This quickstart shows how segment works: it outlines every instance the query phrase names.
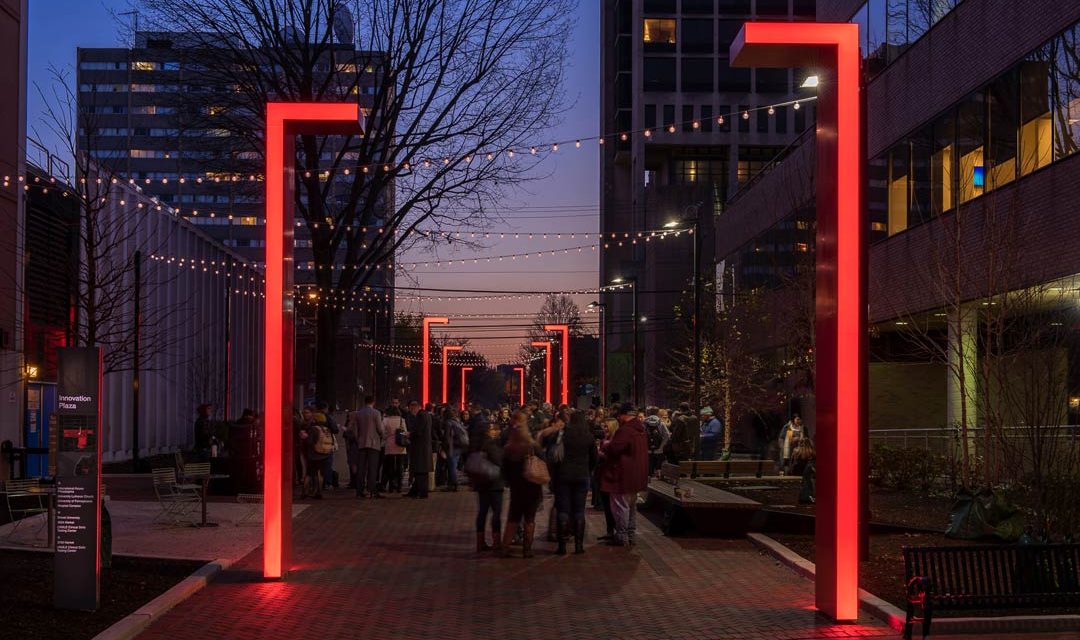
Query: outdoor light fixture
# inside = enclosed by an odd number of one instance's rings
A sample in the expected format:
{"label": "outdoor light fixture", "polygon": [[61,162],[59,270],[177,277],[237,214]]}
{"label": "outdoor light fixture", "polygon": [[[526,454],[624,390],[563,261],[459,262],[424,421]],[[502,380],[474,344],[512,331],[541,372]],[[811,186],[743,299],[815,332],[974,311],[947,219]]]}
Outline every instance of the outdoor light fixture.
{"label": "outdoor light fixture", "polygon": [[461,407],[463,412],[466,407],[466,379],[467,373],[472,371],[475,369],[472,367],[461,367]]}
{"label": "outdoor light fixture", "polygon": [[561,334],[561,397],[560,404],[569,404],[568,388],[569,378],[569,329],[568,325],[562,324],[548,324],[543,326],[545,331],[557,332]]}
{"label": "outdoor light fixture", "polygon": [[290,568],[292,539],[292,472],[294,332],[293,248],[295,137],[302,134],[323,135],[356,135],[364,133],[364,117],[357,103],[271,103],[266,104],[265,241],[266,248],[264,326],[264,397],[263,574],[265,578],[280,579]]}
{"label": "outdoor light fixture", "polygon": [[545,350],[545,384],[544,395],[546,404],[551,402],[551,345],[550,341],[532,341],[530,345],[536,348],[541,348]]}
{"label": "outdoor light fixture", "polygon": [[816,551],[815,600],[818,611],[840,622],[858,619],[858,569],[861,519],[865,513],[866,392],[867,388],[866,264],[866,232],[861,214],[864,209],[862,168],[865,164],[860,89],[859,25],[852,23],[810,23],[746,22],[730,46],[729,58],[733,67],[816,68],[819,74],[806,77],[802,88],[821,88],[818,95],[815,180],[818,242],[815,260],[815,388],[817,477],[815,541]]}
{"label": "outdoor light fixture", "polygon": [[514,370],[519,373],[519,407],[523,407],[525,404],[525,367],[514,367]]}
{"label": "outdoor light fixture", "polygon": [[422,405],[425,406],[429,403],[430,393],[430,324],[449,324],[449,318],[443,317],[425,317],[422,323],[422,368],[421,372],[422,384]]}
{"label": "outdoor light fixture", "polygon": [[674,220],[666,222],[663,226],[663,228],[669,229],[678,227],[680,223],[675,220]]}
{"label": "outdoor light fixture", "polygon": [[463,350],[463,345],[447,345],[442,347],[442,404],[448,404],[448,365],[449,353],[452,351],[459,351]]}

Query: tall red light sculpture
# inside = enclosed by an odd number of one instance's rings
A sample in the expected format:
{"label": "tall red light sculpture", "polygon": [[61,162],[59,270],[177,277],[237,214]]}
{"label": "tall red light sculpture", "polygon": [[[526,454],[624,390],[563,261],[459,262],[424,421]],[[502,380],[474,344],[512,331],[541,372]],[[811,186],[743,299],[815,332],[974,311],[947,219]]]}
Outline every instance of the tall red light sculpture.
{"label": "tall red light sculpture", "polygon": [[863,135],[860,88],[860,57],[857,25],[848,23],[787,23],[747,22],[729,48],[732,66],[816,68],[819,76],[816,151],[816,299],[815,303],[817,491],[816,498],[816,605],[819,610],[837,620],[855,620],[858,615],[858,566],[861,487],[861,458],[866,426],[866,240],[862,210]]}
{"label": "tall red light sculpture", "polygon": [[442,403],[446,405],[449,401],[448,390],[448,365],[449,353],[452,351],[461,351],[464,347],[460,345],[447,345],[442,348]]}
{"label": "tall red light sculpture", "polygon": [[429,403],[430,395],[430,324],[449,324],[449,318],[445,317],[425,317],[422,322],[422,367],[421,372],[422,384],[422,396],[421,405],[425,406]]}
{"label": "tall red light sculpture", "polygon": [[545,388],[544,390],[545,400],[546,404],[551,402],[551,360],[552,358],[550,341],[532,341],[531,346],[538,348],[543,348],[545,351]]}
{"label": "tall red light sculpture", "polygon": [[519,407],[524,407],[525,403],[525,367],[514,367],[514,370],[519,373]]}
{"label": "tall red light sculpture", "polygon": [[264,578],[282,578],[290,568],[292,539],[292,423],[294,347],[293,340],[293,254],[295,155],[295,136],[303,134],[320,135],[360,135],[363,128],[363,116],[357,103],[268,103],[266,107],[265,157],[266,217],[266,271],[264,367],[264,483],[263,570]]}
{"label": "tall red light sculpture", "polygon": [[569,404],[568,384],[569,380],[569,325],[547,324],[543,327],[545,331],[557,332],[561,333],[561,404]]}
{"label": "tall red light sculpture", "polygon": [[461,367],[461,408],[463,412],[466,408],[466,379],[467,373],[473,371],[474,367]]}

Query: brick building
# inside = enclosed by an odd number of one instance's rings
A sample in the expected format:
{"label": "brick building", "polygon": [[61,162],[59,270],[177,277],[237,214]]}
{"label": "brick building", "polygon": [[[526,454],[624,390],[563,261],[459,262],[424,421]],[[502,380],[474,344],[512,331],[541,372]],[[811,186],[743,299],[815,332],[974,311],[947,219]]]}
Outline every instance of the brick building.
{"label": "brick building", "polygon": [[[1080,259],[1067,247],[1074,232],[1069,220],[1080,192],[1080,69],[1076,63],[1080,42],[1080,5],[1043,0],[1019,3],[1002,0],[868,0],[818,0],[817,16],[820,21],[857,21],[862,27],[867,124],[866,219],[870,234],[870,429],[948,428],[965,422],[974,428],[991,419],[1005,425],[1075,424],[1080,402],[1077,287]],[[804,134],[801,144],[731,200],[716,233],[715,256],[739,271],[769,250],[780,256],[793,248],[768,246],[785,225],[813,226],[813,137]],[[764,261],[763,279],[750,283],[735,277],[734,287],[763,287],[781,310],[797,298],[783,284],[793,267],[779,259]],[[760,347],[783,353],[788,343],[780,332],[760,336]]]}

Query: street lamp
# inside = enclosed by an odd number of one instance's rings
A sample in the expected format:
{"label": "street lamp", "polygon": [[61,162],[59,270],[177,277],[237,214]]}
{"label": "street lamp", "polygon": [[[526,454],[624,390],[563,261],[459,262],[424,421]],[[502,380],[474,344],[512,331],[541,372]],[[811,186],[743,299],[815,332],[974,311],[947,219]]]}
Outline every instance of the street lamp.
{"label": "street lamp", "polygon": [[639,327],[640,322],[638,316],[638,282],[636,276],[627,276],[625,277],[617,277],[612,279],[612,285],[619,285],[626,284],[632,287],[632,310],[633,344],[632,355],[633,361],[631,370],[632,372],[632,399],[634,404],[637,405],[640,397],[640,378],[638,370],[639,366]]}
{"label": "street lamp", "polygon": [[543,348],[545,351],[545,385],[544,394],[546,403],[550,404],[551,400],[551,361],[552,357],[551,350],[551,343],[549,339],[548,341],[532,341],[531,346],[538,348]]}
{"label": "street lamp", "polygon": [[464,411],[466,407],[466,379],[467,373],[473,371],[474,367],[461,367],[461,410]]}
{"label": "street lamp", "polygon": [[449,353],[452,351],[461,351],[464,347],[461,345],[445,345],[442,349],[442,404],[448,404],[448,365]]}
{"label": "street lamp", "polygon": [[600,387],[601,404],[606,403],[606,329],[605,318],[606,304],[601,302],[593,301],[587,307],[588,310],[599,309],[600,317]]}
{"label": "street lamp", "polygon": [[700,217],[698,212],[701,202],[686,207],[686,214],[693,210],[693,217],[689,217],[684,221],[673,220],[666,223],[663,227],[669,229],[680,227],[684,228],[689,224],[690,231],[693,236],[692,268],[693,288],[693,315],[692,319],[693,335],[693,396],[692,400],[695,411],[701,408],[701,351],[700,347],[701,325],[700,317],[701,311],[700,259],[701,247]]}
{"label": "street lamp", "polygon": [[515,367],[513,369],[519,373],[519,408],[525,406],[525,366]]}
{"label": "street lamp", "polygon": [[544,324],[544,331],[557,332],[561,334],[561,395],[560,404],[565,405],[569,404],[568,384],[569,382],[569,326],[565,324]]}
{"label": "street lamp", "polygon": [[430,381],[430,324],[449,324],[449,318],[445,317],[425,317],[422,322],[422,369],[421,373],[422,385],[422,406],[425,408],[429,401]]}

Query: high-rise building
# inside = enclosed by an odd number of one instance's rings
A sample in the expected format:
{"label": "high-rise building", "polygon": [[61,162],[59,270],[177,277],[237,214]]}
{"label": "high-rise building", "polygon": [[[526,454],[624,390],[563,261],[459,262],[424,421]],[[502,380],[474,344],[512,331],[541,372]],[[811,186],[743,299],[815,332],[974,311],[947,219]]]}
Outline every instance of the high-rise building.
{"label": "high-rise building", "polygon": [[[1080,424],[1080,349],[1077,292],[1080,258],[1067,248],[1075,226],[1071,217],[1080,194],[1080,4],[1040,0],[1019,3],[996,0],[818,0],[819,20],[858,23],[861,28],[866,114],[866,224],[869,238],[870,414],[871,443],[890,434],[892,444],[901,443],[904,430],[921,429],[918,445],[931,442],[944,451],[962,426],[1029,439],[1031,426]],[[814,224],[813,140],[810,136],[729,206],[716,230],[716,261],[744,265],[758,246],[791,252],[795,239],[776,240],[786,226]],[[759,281],[739,284],[743,291],[762,287],[778,298],[787,295],[782,278],[791,268],[777,260],[763,263]],[[791,335],[778,329],[764,338],[758,348],[784,351],[791,346]],[[792,307],[790,313],[807,314],[811,309]]]}
{"label": "high-rise building", "polygon": [[[601,229],[610,245],[601,257],[601,286],[620,279],[633,285],[605,295],[608,390],[625,400],[636,396],[639,401],[670,403],[679,395],[663,379],[679,350],[689,350],[693,254],[692,235],[646,242],[637,234],[670,227],[687,229],[695,225],[703,240],[699,262],[705,292],[714,278],[713,239],[715,221],[723,214],[726,200],[786,148],[813,118],[813,100],[795,107],[794,100],[811,96],[800,88],[807,74],[797,70],[732,68],[727,60],[730,43],[746,20],[813,20],[815,0],[604,0],[601,18],[601,126],[605,144],[601,156]],[[633,364],[635,325],[638,333],[637,364]],[[632,316],[636,296],[637,317]]]}
{"label": "high-rise building", "polygon": [[[224,74],[208,71],[208,65],[221,64],[219,53],[208,48],[214,39],[202,34],[136,32],[132,48],[80,48],[76,57],[80,121],[79,148],[101,166],[169,206],[231,250],[259,265],[264,261],[265,231],[262,151],[256,116],[230,95],[241,90],[238,84],[223,83]],[[393,297],[379,295],[393,290],[394,271],[391,258],[377,270],[362,310],[346,310],[334,352],[341,355],[336,365],[341,383],[335,396],[343,403],[355,403],[360,392],[370,392],[387,374],[382,363],[373,362],[375,349],[359,348],[365,343],[389,342]],[[346,88],[347,97],[369,106],[376,88],[375,53],[355,50],[354,44],[342,42],[327,47],[327,60],[315,65]],[[309,399],[314,387],[314,308],[309,304],[298,305],[296,379]],[[311,236],[298,212],[294,243],[297,283],[303,293],[315,280]],[[353,179],[340,173],[333,177],[327,202],[347,192]],[[329,159],[342,150],[343,138],[331,138],[319,159]],[[256,127],[246,135],[238,121],[255,121]],[[372,237],[379,232],[378,222],[369,225]],[[347,161],[357,159],[348,151],[343,152]]]}

